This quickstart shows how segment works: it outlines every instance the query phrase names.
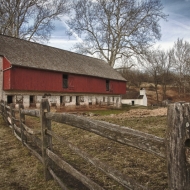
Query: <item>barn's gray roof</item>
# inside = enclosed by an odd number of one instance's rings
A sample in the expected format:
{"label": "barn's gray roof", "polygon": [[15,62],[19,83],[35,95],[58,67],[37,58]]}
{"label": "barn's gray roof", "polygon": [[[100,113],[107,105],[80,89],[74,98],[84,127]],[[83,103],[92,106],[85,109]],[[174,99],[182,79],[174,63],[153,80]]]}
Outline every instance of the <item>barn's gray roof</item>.
{"label": "barn's gray roof", "polygon": [[12,65],[16,65],[21,66],[33,68],[57,71],[68,73],[72,73],[84,75],[93,76],[110,79],[120,80],[125,81],[125,80],[119,73],[109,66],[106,62],[99,59],[94,58],[67,51],[32,42],[2,35],[0,35],[0,55],[5,57],[9,60]]}
{"label": "barn's gray roof", "polygon": [[126,94],[122,95],[122,99],[143,99],[144,96],[142,95],[139,94],[141,93],[134,91],[128,91]]}

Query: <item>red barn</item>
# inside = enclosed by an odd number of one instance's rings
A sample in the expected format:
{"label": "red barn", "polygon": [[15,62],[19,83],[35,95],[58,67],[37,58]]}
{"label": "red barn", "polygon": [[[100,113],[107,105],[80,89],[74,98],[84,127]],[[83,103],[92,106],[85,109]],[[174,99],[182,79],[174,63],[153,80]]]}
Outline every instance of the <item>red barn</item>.
{"label": "red barn", "polygon": [[78,105],[95,105],[99,104],[114,105],[118,107],[121,105],[121,95],[126,93],[126,80],[116,71],[105,62],[99,59],[94,58],[63,50],[24,40],[7,36],[0,35],[0,69],[1,67],[0,82],[0,98],[10,103],[17,103],[22,102],[26,107],[38,105],[42,97],[48,97],[50,104],[58,106],[70,106],[74,107]]}

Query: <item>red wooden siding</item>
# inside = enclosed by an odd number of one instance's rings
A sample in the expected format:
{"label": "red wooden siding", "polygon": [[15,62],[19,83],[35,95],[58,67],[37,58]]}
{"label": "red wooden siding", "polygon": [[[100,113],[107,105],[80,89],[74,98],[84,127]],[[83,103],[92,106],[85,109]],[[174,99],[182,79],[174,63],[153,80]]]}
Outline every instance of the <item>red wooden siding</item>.
{"label": "red wooden siding", "polygon": [[[68,87],[67,89],[63,88],[63,73],[59,72],[55,72],[35,69],[18,67],[13,67],[11,70],[11,74],[10,78],[11,80],[10,89],[6,88],[6,90],[14,90],[31,91],[54,92],[67,92],[86,93],[119,94],[125,94],[126,90],[126,82],[124,81],[115,81],[110,80],[110,91],[106,91],[106,79],[99,78],[80,75],[68,74]],[[7,77],[5,80],[7,81]]]}
{"label": "red wooden siding", "polygon": [[4,70],[11,67],[11,65],[8,60],[4,57],[3,58],[3,70]]}
{"label": "red wooden siding", "polygon": [[3,77],[4,75],[3,80],[3,89],[6,90],[10,89],[10,84],[11,82],[10,79],[11,81],[10,76],[11,70],[9,69],[11,66],[8,60],[4,57],[3,58]]}

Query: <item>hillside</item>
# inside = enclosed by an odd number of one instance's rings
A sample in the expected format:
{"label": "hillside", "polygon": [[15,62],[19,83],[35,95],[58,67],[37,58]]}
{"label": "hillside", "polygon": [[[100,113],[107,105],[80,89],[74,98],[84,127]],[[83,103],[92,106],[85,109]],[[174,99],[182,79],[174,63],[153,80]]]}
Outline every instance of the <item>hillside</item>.
{"label": "hillside", "polygon": [[[134,91],[139,92],[139,89],[141,88],[143,88],[146,90],[146,94],[148,99],[148,106],[152,105],[156,105],[157,104],[156,97],[156,93],[154,89],[154,85],[150,83],[142,83],[140,87],[139,88],[132,86],[128,89],[127,87],[127,91]],[[190,102],[190,94],[182,95],[179,97],[178,93],[178,89],[179,88],[171,86],[173,87],[168,87],[167,90],[166,95],[166,99],[164,100],[169,100],[170,102],[174,102],[183,101]],[[159,92],[159,103],[160,105],[163,100],[162,95],[163,94],[162,91],[160,84],[158,87],[159,87],[158,94]]]}

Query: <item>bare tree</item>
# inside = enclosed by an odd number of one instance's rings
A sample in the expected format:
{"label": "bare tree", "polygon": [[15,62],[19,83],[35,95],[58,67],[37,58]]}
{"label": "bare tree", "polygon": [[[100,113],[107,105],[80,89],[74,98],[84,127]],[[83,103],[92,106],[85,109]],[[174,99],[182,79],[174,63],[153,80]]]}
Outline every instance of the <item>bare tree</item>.
{"label": "bare tree", "polygon": [[178,39],[177,42],[174,43],[173,52],[174,60],[174,64],[175,72],[177,75],[176,81],[178,88],[179,97],[181,97],[182,92],[183,90],[183,94],[185,97],[187,87],[190,82],[189,80],[190,70],[190,43],[186,41],[183,41],[183,39]]}
{"label": "bare tree", "polygon": [[159,103],[160,99],[159,98],[159,90],[158,86],[161,85],[162,87],[162,99],[163,101],[166,97],[166,94],[167,86],[171,81],[170,79],[172,67],[172,62],[173,64],[172,57],[172,53],[171,51],[167,52],[167,53],[158,49],[155,50],[149,51],[147,51],[145,55],[144,53],[143,59],[139,59],[139,61],[152,78],[153,79],[154,87],[156,94],[157,99],[157,103]]}
{"label": "bare tree", "polygon": [[145,60],[146,60],[146,64],[142,64],[145,66],[146,70],[152,77],[154,85],[155,93],[156,91],[156,97],[157,103],[158,105],[159,101],[158,86],[160,81],[160,77],[159,72],[160,72],[160,68],[157,58],[156,54],[154,53],[157,53],[153,51],[148,53],[147,53],[145,57],[146,57]]}
{"label": "bare tree", "polygon": [[160,76],[160,83],[162,87],[162,100],[165,100],[166,98],[167,86],[173,82],[172,72],[173,66],[173,51],[171,50],[167,51],[169,52],[159,51],[157,52],[158,56],[158,61],[160,65],[160,70],[159,68],[160,74],[159,72]]}
{"label": "bare tree", "polygon": [[139,69],[137,67],[136,69],[132,68],[133,69],[129,68],[123,69],[124,68],[120,69],[120,68],[116,70],[119,71],[123,77],[127,80],[127,86],[129,90],[131,86],[136,86],[134,87],[140,88],[140,87],[142,83],[147,81],[148,77],[147,77],[146,73],[145,73]]}
{"label": "bare tree", "polygon": [[73,11],[68,22],[67,22],[72,31],[76,32],[83,40],[83,43],[78,43],[75,47],[78,52],[85,54],[89,54],[98,56],[106,61],[113,67],[117,59],[124,57],[130,58],[132,56],[143,53],[144,49],[145,49],[151,45],[157,40],[160,39],[160,27],[158,21],[161,19],[166,19],[166,15],[162,12],[163,8],[160,0],[140,0],[142,1],[134,0],[73,0]]}
{"label": "bare tree", "polygon": [[50,38],[51,32],[54,28],[53,21],[57,19],[68,11],[68,5],[67,0],[0,0],[0,33],[2,34],[33,41],[46,41]]}

